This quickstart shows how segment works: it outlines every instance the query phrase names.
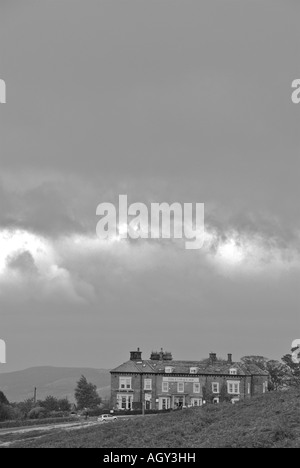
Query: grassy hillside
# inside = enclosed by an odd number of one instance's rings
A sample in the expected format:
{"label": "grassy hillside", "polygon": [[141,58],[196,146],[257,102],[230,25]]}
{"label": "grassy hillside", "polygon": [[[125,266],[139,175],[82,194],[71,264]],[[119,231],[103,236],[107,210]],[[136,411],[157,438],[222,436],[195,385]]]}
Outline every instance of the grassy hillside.
{"label": "grassy hillside", "polygon": [[132,420],[125,420],[79,431],[64,433],[63,438],[61,432],[49,434],[35,441],[19,442],[13,446],[24,447],[67,447],[130,448],[212,448],[217,447],[240,448],[244,447],[251,448],[267,447],[275,448],[300,446],[300,391],[295,390],[286,392],[268,394],[234,405],[228,404],[185,410],[164,415],[140,417]]}
{"label": "grassy hillside", "polygon": [[10,402],[15,402],[22,401],[33,396],[33,388],[37,388],[38,399],[43,399],[49,395],[59,398],[68,397],[72,402],[74,398],[74,390],[76,386],[76,382],[80,379],[81,375],[85,375],[87,379],[96,385],[100,394],[103,398],[107,398],[110,394],[110,374],[108,370],[87,368],[68,368],[46,367],[35,367],[20,371],[0,374],[0,388],[5,394]]}

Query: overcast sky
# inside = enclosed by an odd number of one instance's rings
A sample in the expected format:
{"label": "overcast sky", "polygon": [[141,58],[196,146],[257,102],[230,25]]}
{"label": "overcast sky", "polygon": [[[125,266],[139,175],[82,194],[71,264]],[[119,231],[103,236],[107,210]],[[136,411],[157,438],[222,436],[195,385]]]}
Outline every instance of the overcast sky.
{"label": "overcast sky", "polygon": [[[291,82],[300,76],[300,3],[295,0],[53,0],[0,0],[0,78],[6,79],[8,104],[0,106],[0,336],[7,344],[8,362],[1,372],[39,365],[113,367],[127,360],[130,350],[140,346],[148,359],[152,349],[164,347],[178,359],[201,359],[213,351],[223,356],[231,352],[236,360],[245,354],[259,354],[277,358],[288,352],[293,339],[300,337],[299,301],[300,259],[299,185],[300,107],[291,102]],[[114,201],[124,192],[131,202],[204,202],[206,212],[206,241],[203,249],[187,251],[174,241],[138,241],[102,242],[96,238],[96,207],[100,202]]]}

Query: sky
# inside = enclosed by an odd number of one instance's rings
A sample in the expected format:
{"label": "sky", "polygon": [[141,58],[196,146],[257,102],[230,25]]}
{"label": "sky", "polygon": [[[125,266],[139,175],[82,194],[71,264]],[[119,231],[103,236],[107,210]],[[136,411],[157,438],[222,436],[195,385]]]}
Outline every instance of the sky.
{"label": "sky", "polygon": [[[300,337],[299,303],[300,255],[299,188],[300,107],[291,102],[291,82],[300,76],[299,46],[300,40],[299,18],[300,6],[296,0],[150,0],[0,0],[0,76],[7,84],[7,103],[0,106],[0,336],[7,344],[7,364],[0,366],[0,373],[40,365],[111,368],[129,359],[129,351],[140,347],[146,360],[152,351],[163,347],[179,359],[203,359],[212,351],[223,357],[232,352],[235,360],[252,353],[278,359],[289,351],[292,340]],[[96,235],[98,203],[117,201],[119,194],[127,194],[130,202],[205,203],[205,241],[202,250],[185,250],[177,240],[100,240]]]}

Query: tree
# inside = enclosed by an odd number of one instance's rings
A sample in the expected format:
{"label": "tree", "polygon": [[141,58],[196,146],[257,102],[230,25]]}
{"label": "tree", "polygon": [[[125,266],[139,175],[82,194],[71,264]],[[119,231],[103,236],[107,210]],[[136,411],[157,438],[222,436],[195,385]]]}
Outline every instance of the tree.
{"label": "tree", "polygon": [[47,396],[45,400],[42,403],[41,401],[41,406],[48,412],[59,411],[59,405],[58,401],[55,397],[51,396]]}
{"label": "tree", "polygon": [[207,403],[212,403],[214,396],[211,385],[209,382],[206,382],[205,386],[203,386],[202,390],[203,396],[203,400]]}
{"label": "tree", "polygon": [[101,403],[101,399],[98,394],[96,385],[87,382],[87,379],[82,375],[80,379],[77,383],[77,386],[75,390],[75,398],[79,409],[88,408],[95,408]]}
{"label": "tree", "polygon": [[1,390],[0,393],[0,421],[9,420],[9,419],[13,419],[12,416],[11,417],[13,411],[11,407],[10,406],[9,402],[5,395]]}
{"label": "tree", "polygon": [[34,406],[34,402],[33,399],[28,399],[24,401],[17,404],[17,407],[21,412],[24,418],[26,418],[31,410],[32,410]]}
{"label": "tree", "polygon": [[15,411],[10,405],[0,404],[0,421],[12,420],[15,419]]}
{"label": "tree", "polygon": [[241,358],[241,362],[245,364],[246,366],[249,365],[254,364],[260,368],[260,369],[265,371],[267,366],[267,362],[270,360],[267,358],[262,356],[252,355],[250,356],[245,356]]}
{"label": "tree", "polygon": [[70,412],[71,410],[71,405],[68,399],[69,398],[59,399],[58,402],[59,410],[65,412]]}
{"label": "tree", "polygon": [[231,397],[229,395],[227,390],[227,386],[225,382],[223,382],[223,383],[220,390],[220,400],[222,403],[225,402],[229,402],[231,401]]}
{"label": "tree", "polygon": [[261,356],[245,356],[240,360],[247,366],[254,364],[262,370],[269,373],[269,390],[273,391],[274,390],[276,391],[286,387],[290,384],[291,376],[291,371],[289,367],[285,361],[282,363],[276,360],[269,360],[268,358]]}
{"label": "tree", "polygon": [[0,404],[5,405],[9,405],[9,402],[5,395],[1,390],[0,393]]}
{"label": "tree", "polygon": [[288,368],[290,372],[291,377],[290,382],[291,385],[300,385],[300,365],[293,362],[291,354],[285,354],[287,355],[283,356],[282,360],[286,365]]}
{"label": "tree", "polygon": [[275,360],[269,360],[266,365],[266,369],[269,373],[270,378],[269,381],[269,390],[276,391],[281,389],[289,385],[291,374],[290,370],[286,364]]}

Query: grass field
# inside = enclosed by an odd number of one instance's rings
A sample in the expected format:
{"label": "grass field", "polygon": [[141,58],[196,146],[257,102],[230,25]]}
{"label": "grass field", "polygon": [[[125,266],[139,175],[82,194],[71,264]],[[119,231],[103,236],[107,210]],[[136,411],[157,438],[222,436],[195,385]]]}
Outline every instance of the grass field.
{"label": "grass field", "polygon": [[51,448],[57,447],[66,448],[172,448],[210,448],[217,447],[240,448],[257,448],[261,447],[276,448],[285,448],[300,447],[300,390],[293,390],[288,392],[272,393],[253,398],[252,400],[234,405],[229,404],[209,406],[205,408],[190,409],[168,414],[142,417],[105,424],[75,431],[57,431],[45,434],[36,439],[29,439],[15,442],[10,447]]}

